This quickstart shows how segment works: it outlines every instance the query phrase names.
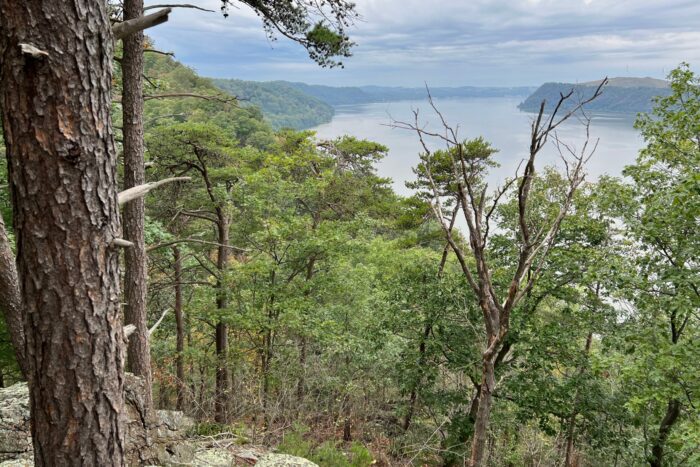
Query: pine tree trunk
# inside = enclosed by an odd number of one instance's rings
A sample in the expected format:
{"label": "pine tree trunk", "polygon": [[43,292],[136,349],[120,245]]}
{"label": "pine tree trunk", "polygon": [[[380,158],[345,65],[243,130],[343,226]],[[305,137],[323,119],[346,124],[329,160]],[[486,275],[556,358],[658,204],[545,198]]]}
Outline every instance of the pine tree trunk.
{"label": "pine tree trunk", "polygon": [[[83,0],[63,1],[0,1],[0,85],[2,100],[3,120],[9,164],[18,257],[18,272],[25,311],[24,319],[35,466],[94,465],[124,465],[123,334],[119,306],[120,301],[118,264],[119,252],[110,244],[120,235],[115,154],[110,115],[113,41],[105,2]],[[29,44],[46,53],[21,51],[20,43]]]}
{"label": "pine tree trunk", "polygon": [[180,249],[174,246],[173,250],[174,258],[175,280],[175,302],[174,309],[176,321],[176,365],[177,395],[176,406],[177,410],[183,410],[185,403],[185,395],[186,389],[184,363],[184,356],[185,330],[182,303],[182,269]]}
{"label": "pine tree trunk", "polygon": [[[147,258],[144,235],[145,212],[144,199],[140,198],[127,203],[124,207],[123,220],[124,238],[135,245],[125,250],[125,273],[124,277],[126,305],[124,309],[125,324],[135,324],[136,330],[130,337],[128,342],[127,363],[130,371],[143,378],[145,390],[144,400],[148,408],[152,407],[152,381],[149,336],[146,310],[147,288]],[[123,89],[122,105],[123,113],[123,136],[124,190],[145,183],[143,109],[144,105],[143,94],[143,49],[144,33],[140,31],[123,38],[123,52],[122,67]],[[124,20],[140,17],[143,12],[143,0],[124,0]]]}

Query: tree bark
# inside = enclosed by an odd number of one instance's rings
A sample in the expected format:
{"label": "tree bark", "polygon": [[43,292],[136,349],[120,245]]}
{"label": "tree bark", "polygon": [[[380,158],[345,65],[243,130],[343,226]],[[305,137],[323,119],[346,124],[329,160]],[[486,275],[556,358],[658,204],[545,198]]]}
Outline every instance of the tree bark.
{"label": "tree bark", "polygon": [[[124,465],[123,334],[119,311],[119,252],[110,246],[113,239],[120,237],[115,150],[110,116],[113,43],[105,2],[28,0],[0,2],[0,85],[3,109],[3,126],[6,141],[17,245],[19,283],[25,308],[24,319],[35,466],[92,465]],[[23,53],[21,43],[33,45],[46,55]]]}
{"label": "tree bark", "polygon": [[479,392],[478,405],[474,428],[469,466],[476,467],[483,465],[483,457],[486,444],[493,398],[493,392],[495,388],[495,360],[498,354],[495,350],[497,346],[494,342],[496,338],[492,337],[489,341],[489,346],[482,356],[482,379]]}
{"label": "tree bark", "polygon": [[173,247],[175,278],[175,302],[174,309],[176,321],[176,350],[177,354],[176,359],[177,397],[176,404],[177,410],[184,410],[185,398],[186,386],[185,381],[184,358],[185,329],[182,305],[182,283],[181,285],[182,268],[181,255],[178,247]]}
{"label": "tree bark", "polygon": [[[216,326],[216,353],[217,361],[216,378],[215,401],[215,420],[219,423],[226,423],[228,420],[228,414],[229,372],[227,360],[228,342],[227,327],[226,323],[220,320]],[[218,221],[217,225],[218,231],[218,241],[219,245],[218,250],[217,265],[220,275],[217,286],[217,309],[221,311],[226,309],[228,305],[226,287],[223,276],[225,270],[228,263],[229,245],[229,223],[228,218],[221,208],[217,208]]]}
{"label": "tree bark", "polygon": [[[140,197],[124,205],[123,219],[124,239],[133,243],[132,247],[125,249],[125,299],[124,318],[125,324],[133,324],[137,329],[128,341],[127,364],[130,371],[144,379],[144,400],[148,409],[153,406],[149,334],[146,305],[147,293],[147,259],[144,234],[145,214],[144,198]],[[123,93],[122,107],[123,113],[123,146],[124,190],[145,184],[143,111],[144,107],[143,94],[143,49],[144,35],[142,31],[136,31],[123,39],[123,57],[122,61]],[[143,12],[143,0],[124,0],[124,21],[140,17]]]}
{"label": "tree bark", "polygon": [[0,214],[0,310],[3,314],[17,360],[23,374],[26,378],[28,370],[26,361],[25,340],[23,320],[23,305],[19,285],[19,280],[16,267],[16,258],[11,248],[2,216]]}

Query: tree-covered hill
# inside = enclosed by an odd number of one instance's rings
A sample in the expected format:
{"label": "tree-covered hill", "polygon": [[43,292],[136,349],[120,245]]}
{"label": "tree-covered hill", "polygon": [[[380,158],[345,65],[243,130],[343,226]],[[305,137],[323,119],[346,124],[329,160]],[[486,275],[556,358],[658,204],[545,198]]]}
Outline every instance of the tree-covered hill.
{"label": "tree-covered hill", "polygon": [[[671,91],[666,81],[649,78],[635,78],[623,77],[610,79],[601,96],[586,105],[586,109],[592,111],[626,113],[635,114],[641,112],[650,112],[653,106],[653,99],[658,96],[669,96]],[[548,106],[555,104],[562,93],[566,94],[573,89],[578,100],[585,100],[593,95],[600,81],[577,84],[567,83],[546,83],[541,86],[518,106],[521,110],[532,112],[538,111],[542,100],[546,101]]]}
{"label": "tree-covered hill", "polygon": [[[333,117],[333,110],[331,106],[290,86],[281,83],[263,83],[235,80],[212,80],[198,75],[194,70],[167,56],[150,53],[145,55],[145,73],[148,78],[147,87],[147,113],[180,121],[199,111],[221,113],[221,100],[228,99],[227,93],[239,98],[237,105],[246,112],[234,112],[238,118],[247,114],[257,120],[263,119],[275,129],[285,128],[302,129],[309,128],[328,121]],[[152,97],[167,94],[190,94],[208,96],[219,96],[211,100],[180,96],[175,99],[156,99]],[[231,99],[231,108],[235,100]]]}
{"label": "tree-covered hill", "polygon": [[330,120],[334,113],[333,108],[329,104],[318,98],[306,93],[283,81],[265,82],[246,81],[234,79],[212,79],[213,83],[224,91],[240,98],[243,106],[252,104],[261,108],[266,118],[274,128],[286,128],[301,129],[310,128]]}

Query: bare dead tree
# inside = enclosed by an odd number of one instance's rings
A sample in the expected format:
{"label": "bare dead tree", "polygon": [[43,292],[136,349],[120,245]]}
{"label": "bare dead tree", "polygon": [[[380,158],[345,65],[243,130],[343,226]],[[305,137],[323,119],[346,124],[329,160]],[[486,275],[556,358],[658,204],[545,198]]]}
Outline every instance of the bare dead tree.
{"label": "bare dead tree", "polygon": [[[428,89],[429,104],[439,119],[441,126],[440,131],[433,131],[420,124],[418,111],[414,111],[414,122],[393,122],[393,127],[416,132],[424,151],[419,175],[425,179],[431,210],[442,229],[447,242],[456,256],[466,280],[478,299],[483,318],[485,335],[485,347],[482,354],[482,372],[469,465],[473,467],[482,466],[495,386],[495,365],[509,332],[511,313],[533,287],[540,276],[547,256],[553,246],[562,222],[567,214],[576,191],[585,178],[584,165],[595,151],[597,144],[590,145],[590,119],[582,112],[585,105],[600,96],[607,81],[606,77],[591,96],[576,103],[571,102],[573,91],[561,95],[550,113],[546,114],[546,102],[542,103],[531,128],[529,153],[521,174],[519,166],[515,176],[489,196],[483,178],[489,165],[488,155],[484,158],[471,154],[465,142],[459,140],[457,128],[450,125],[436,106]],[[532,207],[531,192],[536,175],[535,166],[536,157],[550,139],[554,141],[564,161],[567,186],[557,214],[537,227],[530,220]],[[507,289],[499,291],[492,279],[493,269],[489,259],[489,235],[492,230],[493,216],[507,193],[512,193],[517,197],[518,235],[518,255]],[[580,115],[586,128],[587,140],[579,153],[556,136],[556,128],[571,118]],[[467,226],[468,242],[460,242],[454,232],[455,218],[461,213]],[[447,150],[439,154],[440,158],[428,146],[427,138],[434,138],[446,145]],[[445,199],[457,199],[456,210],[444,205]]]}

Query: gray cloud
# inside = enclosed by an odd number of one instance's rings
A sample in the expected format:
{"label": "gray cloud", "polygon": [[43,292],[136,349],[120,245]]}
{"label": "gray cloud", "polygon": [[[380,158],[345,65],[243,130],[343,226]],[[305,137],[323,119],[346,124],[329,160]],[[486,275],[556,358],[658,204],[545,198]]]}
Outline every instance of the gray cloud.
{"label": "gray cloud", "polygon": [[[250,79],[285,79],[334,84],[382,84],[419,85],[426,80],[433,85],[503,85],[538,84],[544,81],[585,81],[608,75],[662,76],[681,61],[700,62],[700,32],[696,29],[700,15],[700,2],[692,0],[355,0],[361,17],[350,33],[357,46],[345,70],[319,70],[299,46],[283,39],[271,43],[265,36],[258,18],[246,6],[232,11],[230,18],[188,10],[177,10],[169,23],[149,31],[160,47],[174,51],[179,59],[206,75]],[[216,0],[206,0],[198,3],[217,10],[220,3]]]}

